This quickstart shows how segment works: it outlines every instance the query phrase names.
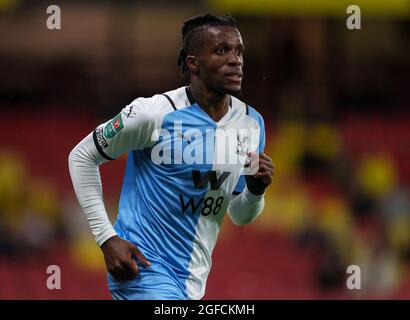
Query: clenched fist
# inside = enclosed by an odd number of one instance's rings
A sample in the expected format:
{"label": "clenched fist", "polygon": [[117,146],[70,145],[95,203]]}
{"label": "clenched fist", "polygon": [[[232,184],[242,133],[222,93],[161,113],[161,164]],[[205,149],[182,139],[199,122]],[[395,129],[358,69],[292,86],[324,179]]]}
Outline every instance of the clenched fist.
{"label": "clenched fist", "polygon": [[272,177],[275,171],[275,167],[272,162],[271,158],[270,158],[264,153],[260,153],[259,155],[255,154],[250,154],[250,159],[251,163],[258,159],[259,167],[257,173],[253,175],[246,175],[245,178],[247,186],[250,192],[256,195],[260,195],[264,193],[266,188],[272,183]]}

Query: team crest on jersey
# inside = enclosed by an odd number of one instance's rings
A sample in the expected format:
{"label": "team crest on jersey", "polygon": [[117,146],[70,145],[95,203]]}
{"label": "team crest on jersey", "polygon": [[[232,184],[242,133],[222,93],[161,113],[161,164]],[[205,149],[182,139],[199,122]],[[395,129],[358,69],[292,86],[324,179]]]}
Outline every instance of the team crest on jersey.
{"label": "team crest on jersey", "polygon": [[121,116],[121,113],[116,116],[110,121],[108,123],[105,127],[104,130],[104,136],[107,138],[111,138],[113,137],[124,127],[123,124]]}
{"label": "team crest on jersey", "polygon": [[243,156],[247,156],[248,152],[248,147],[247,143],[248,137],[246,136],[241,136],[238,132],[237,137],[237,142],[236,153],[239,155]]}

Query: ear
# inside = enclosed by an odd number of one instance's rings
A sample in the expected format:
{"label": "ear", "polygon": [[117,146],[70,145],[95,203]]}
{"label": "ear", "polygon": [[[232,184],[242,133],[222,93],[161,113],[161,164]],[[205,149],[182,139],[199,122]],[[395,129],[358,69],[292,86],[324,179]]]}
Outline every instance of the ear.
{"label": "ear", "polygon": [[193,73],[198,73],[199,71],[199,67],[198,58],[196,56],[192,55],[188,55],[186,58],[186,60],[187,66],[189,71]]}

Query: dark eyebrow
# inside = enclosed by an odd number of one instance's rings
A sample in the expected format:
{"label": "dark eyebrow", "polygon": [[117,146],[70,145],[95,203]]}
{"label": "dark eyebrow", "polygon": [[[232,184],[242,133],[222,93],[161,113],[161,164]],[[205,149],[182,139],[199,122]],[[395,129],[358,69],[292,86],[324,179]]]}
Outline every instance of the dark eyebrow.
{"label": "dark eyebrow", "polygon": [[[221,46],[226,47],[232,47],[232,45],[230,43],[226,42],[220,42],[216,44],[215,47]],[[242,43],[237,44],[239,45],[234,45],[233,47],[239,46],[243,51],[245,48],[244,44]]]}

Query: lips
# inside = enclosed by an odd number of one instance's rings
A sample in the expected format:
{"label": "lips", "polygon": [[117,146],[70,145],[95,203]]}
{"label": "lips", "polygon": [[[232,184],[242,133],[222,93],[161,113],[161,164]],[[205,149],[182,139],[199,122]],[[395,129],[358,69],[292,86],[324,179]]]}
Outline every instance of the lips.
{"label": "lips", "polygon": [[238,72],[231,72],[226,74],[225,77],[229,80],[235,82],[241,82],[242,80],[242,76],[243,76],[242,72],[236,71]]}

